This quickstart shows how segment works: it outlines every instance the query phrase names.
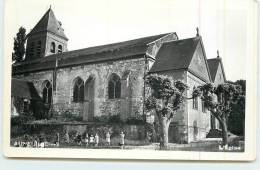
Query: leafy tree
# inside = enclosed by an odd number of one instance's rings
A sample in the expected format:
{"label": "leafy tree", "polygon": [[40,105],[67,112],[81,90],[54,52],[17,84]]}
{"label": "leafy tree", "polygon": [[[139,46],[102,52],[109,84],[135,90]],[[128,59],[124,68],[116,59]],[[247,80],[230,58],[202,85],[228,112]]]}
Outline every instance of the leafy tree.
{"label": "leafy tree", "polygon": [[19,62],[23,60],[23,57],[25,53],[25,49],[26,35],[26,29],[22,27],[20,27],[18,33],[17,33],[15,38],[14,39],[14,45],[13,50],[14,52],[12,54],[12,61],[17,62]]}
{"label": "leafy tree", "polygon": [[[246,81],[244,80],[238,80],[232,84],[236,85],[240,85],[241,86],[241,90],[236,97],[234,102],[232,104],[232,110],[229,117],[228,122],[228,130],[233,133],[237,135],[244,135],[244,131],[245,125],[244,127],[245,119],[245,104],[246,86]],[[231,81],[230,83],[232,83]]]}
{"label": "leafy tree", "polygon": [[232,110],[232,107],[235,102],[236,104],[237,97],[238,95],[241,91],[241,86],[236,85],[228,82],[229,83],[219,84],[216,88],[212,83],[208,83],[204,85],[196,87],[193,92],[193,97],[198,97],[199,95],[204,102],[205,102],[205,106],[211,113],[214,117],[216,117],[219,122],[221,126],[222,132],[222,143],[225,147],[228,143],[228,129],[227,125],[228,119]]}
{"label": "leafy tree", "polygon": [[183,102],[184,97],[183,94],[188,87],[187,85],[180,81],[174,81],[169,77],[161,75],[153,74],[147,76],[145,81],[148,86],[150,87],[149,90],[148,95],[145,102],[145,107],[147,111],[155,111],[159,121],[160,133],[161,142],[160,143],[160,147],[163,149],[167,148],[168,144],[168,132],[169,126],[172,120],[174,115],[176,112],[180,107]]}

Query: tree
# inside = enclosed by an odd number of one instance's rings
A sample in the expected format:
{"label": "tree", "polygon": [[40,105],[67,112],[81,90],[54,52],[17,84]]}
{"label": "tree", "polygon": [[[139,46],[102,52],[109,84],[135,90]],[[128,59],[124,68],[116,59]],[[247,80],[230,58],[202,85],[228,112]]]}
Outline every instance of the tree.
{"label": "tree", "polygon": [[174,115],[176,112],[180,107],[183,102],[184,97],[183,94],[188,87],[187,85],[180,81],[174,81],[169,77],[161,75],[153,74],[146,76],[146,78],[145,83],[150,87],[148,91],[148,95],[145,101],[145,107],[148,112],[151,111],[155,111],[159,121],[160,132],[160,136],[161,140],[160,145],[161,149],[166,149],[168,145],[168,132],[169,126],[172,120]]}
{"label": "tree", "polygon": [[205,106],[211,113],[214,117],[216,117],[219,122],[221,126],[222,132],[222,145],[225,146],[228,144],[228,129],[227,125],[228,118],[232,110],[233,103],[235,103],[238,95],[239,94],[241,90],[241,86],[240,86],[230,83],[219,84],[216,88],[212,83],[208,83],[206,84],[198,87],[194,89],[193,93],[193,97],[198,97],[199,95],[204,102]]}
{"label": "tree", "polygon": [[236,134],[237,135],[244,135],[245,121],[245,104],[246,86],[246,81],[244,80],[238,80],[235,82],[229,82],[232,83],[235,85],[239,85],[241,86],[241,90],[235,98],[235,100],[236,101],[232,102],[232,110],[229,117],[228,122],[228,130],[232,133]]}
{"label": "tree", "polygon": [[14,45],[13,50],[14,52],[12,54],[12,61],[15,62],[19,62],[23,60],[23,57],[25,53],[25,49],[26,35],[26,29],[22,27],[20,27],[18,33],[17,33],[15,38],[14,39]]}

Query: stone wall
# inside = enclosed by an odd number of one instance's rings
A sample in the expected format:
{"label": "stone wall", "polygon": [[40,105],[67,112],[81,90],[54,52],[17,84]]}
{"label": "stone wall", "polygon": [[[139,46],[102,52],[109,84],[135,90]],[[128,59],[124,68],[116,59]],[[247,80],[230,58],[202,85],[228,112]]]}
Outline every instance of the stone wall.
{"label": "stone wall", "polygon": [[[84,65],[57,69],[56,83],[56,87],[53,88],[53,106],[56,113],[61,114],[67,111],[84,117],[85,112],[84,111],[84,102],[73,102],[73,89],[76,77],[81,77],[85,83],[90,77],[94,77],[94,116],[109,115],[120,115],[122,119],[135,116],[139,114],[143,114],[143,90],[144,82],[143,75],[144,77],[145,61],[141,55],[140,58],[116,61],[112,61],[88,65]],[[53,75],[53,69],[48,71],[44,71],[14,76],[17,78],[21,78],[33,82],[40,96],[42,96],[43,83],[47,80],[54,84]],[[112,73],[117,74],[121,80],[121,97],[118,99],[108,99],[108,84],[109,78]]]}
{"label": "stone wall", "polygon": [[[210,129],[210,113],[207,109],[206,112],[202,112],[202,102],[200,98],[198,98],[198,109],[194,109],[193,106],[193,100],[188,100],[187,103],[188,111],[187,109],[188,121],[188,142],[199,140],[205,138],[207,133]],[[193,87],[196,87],[205,83],[192,74],[188,72],[187,75],[187,83],[189,84],[190,88],[188,91],[188,96],[190,96],[192,95]]]}

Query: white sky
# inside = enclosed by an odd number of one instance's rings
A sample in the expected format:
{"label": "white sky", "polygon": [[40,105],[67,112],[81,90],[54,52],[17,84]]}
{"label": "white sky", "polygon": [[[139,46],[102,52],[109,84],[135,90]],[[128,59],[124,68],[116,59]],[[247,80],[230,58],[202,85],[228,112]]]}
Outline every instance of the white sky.
{"label": "white sky", "polygon": [[[196,36],[196,27],[198,26],[203,39],[205,49],[208,58],[216,57],[216,51],[219,50],[224,64],[227,79],[232,80],[245,79],[246,75],[245,71],[247,38],[247,34],[248,14],[250,10],[249,4],[250,0],[72,0],[7,0],[6,2],[9,18],[6,22],[11,26],[6,32],[7,39],[12,40],[17,32],[19,27],[23,26],[27,29],[27,33],[32,29],[48,9],[51,4],[57,19],[61,21],[66,34],[69,39],[68,45],[68,49],[72,50],[121,41],[147,36],[170,32],[177,32],[180,39],[192,37]],[[10,49],[12,48],[12,44],[10,44]]]}

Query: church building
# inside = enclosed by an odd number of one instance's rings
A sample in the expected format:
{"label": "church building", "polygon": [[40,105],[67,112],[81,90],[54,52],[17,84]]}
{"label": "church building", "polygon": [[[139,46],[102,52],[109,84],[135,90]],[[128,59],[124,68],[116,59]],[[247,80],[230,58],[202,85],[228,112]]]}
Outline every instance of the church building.
{"label": "church building", "polygon": [[[203,44],[202,37],[197,33],[196,37],[185,39],[179,39],[176,32],[166,33],[122,42],[86,48],[72,51],[68,51],[67,47],[68,39],[64,32],[61,22],[57,20],[51,7],[39,21],[27,36],[26,55],[24,61],[13,64],[12,73],[12,78],[26,82],[31,82],[35,88],[45,106],[55,114],[61,115],[67,112],[74,114],[82,118],[83,121],[88,122],[94,121],[95,117],[105,115],[109,116],[114,115],[119,115],[122,120],[146,115],[150,122],[153,115],[146,114],[144,109],[145,87],[144,79],[145,75],[152,73],[167,75],[176,80],[178,79],[188,84],[189,88],[186,93],[187,96],[191,96],[193,88],[199,85],[210,82],[217,84],[226,81],[224,71],[223,65],[219,56],[214,59],[207,59]],[[205,108],[203,102],[198,98],[191,100],[185,100],[181,108],[175,116],[169,131],[169,140],[173,142],[190,142],[204,139],[211,128],[216,128],[212,125],[214,118],[211,118],[209,111]]]}

